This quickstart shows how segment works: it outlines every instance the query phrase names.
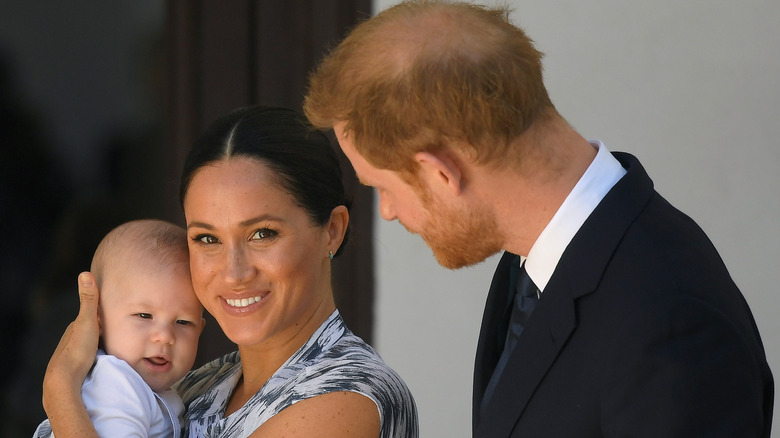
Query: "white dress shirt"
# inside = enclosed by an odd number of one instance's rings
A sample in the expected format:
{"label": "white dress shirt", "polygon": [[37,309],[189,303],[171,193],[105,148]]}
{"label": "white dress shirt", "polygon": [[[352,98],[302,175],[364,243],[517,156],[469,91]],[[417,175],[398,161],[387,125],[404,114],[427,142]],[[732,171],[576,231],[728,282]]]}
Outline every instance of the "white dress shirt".
{"label": "white dress shirt", "polygon": [[597,149],[597,155],[533,245],[525,261],[525,268],[534,283],[542,293],[550,279],[563,253],[584,222],[615,184],[625,175],[626,171],[619,162],[608,150],[600,140],[590,142],[593,147]]}

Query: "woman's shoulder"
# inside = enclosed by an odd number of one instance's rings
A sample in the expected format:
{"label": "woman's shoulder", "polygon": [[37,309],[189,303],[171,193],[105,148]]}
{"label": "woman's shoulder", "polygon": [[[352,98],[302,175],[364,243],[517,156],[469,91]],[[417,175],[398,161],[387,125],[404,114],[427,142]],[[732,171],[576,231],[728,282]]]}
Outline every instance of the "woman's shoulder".
{"label": "woman's shoulder", "polygon": [[322,355],[322,360],[311,365],[307,374],[317,377],[307,384],[313,384],[320,388],[328,388],[328,392],[335,392],[339,391],[359,393],[371,399],[376,405],[379,411],[382,425],[382,436],[405,436],[416,437],[418,432],[416,403],[408,386],[396,371],[384,362],[380,355],[368,344],[359,337],[347,331],[341,339]]}
{"label": "woman's shoulder", "polygon": [[348,329],[339,340],[326,350],[324,350],[320,358],[320,362],[324,363],[331,362],[344,366],[353,366],[357,368],[363,368],[370,370],[377,367],[391,371],[379,354],[367,343],[362,339],[351,332]]}
{"label": "woman's shoulder", "polygon": [[387,365],[378,353],[366,342],[347,328],[340,314],[337,310],[323,325],[320,332],[314,335],[310,343],[309,352],[302,355],[302,361],[298,366],[306,371],[300,374],[307,380],[327,381],[327,385],[342,381],[344,385],[361,384],[381,389],[389,386],[407,392],[406,385],[397,373]]}
{"label": "woman's shoulder", "polygon": [[390,400],[404,405],[414,404],[412,395],[406,384],[397,372],[387,365],[378,353],[368,344],[359,337],[347,330],[339,340],[323,351],[321,355],[305,364],[305,372],[301,374],[302,378],[300,386],[314,386],[320,388],[328,388],[329,392],[339,391],[358,392],[371,398],[379,404]]}
{"label": "woman's shoulder", "polygon": [[360,338],[351,333],[338,318],[331,325],[314,336],[298,355],[272,377],[255,400],[262,409],[264,416],[257,426],[285,408],[303,400],[335,392],[347,392],[360,394],[372,400],[380,414],[382,437],[397,436],[417,437],[417,414],[415,402],[410,390],[399,374],[386,364],[375,350]]}

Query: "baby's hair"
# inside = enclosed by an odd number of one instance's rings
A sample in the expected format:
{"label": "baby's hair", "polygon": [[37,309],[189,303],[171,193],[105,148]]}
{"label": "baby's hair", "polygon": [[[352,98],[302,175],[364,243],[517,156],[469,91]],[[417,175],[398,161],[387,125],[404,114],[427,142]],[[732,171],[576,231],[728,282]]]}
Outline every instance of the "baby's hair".
{"label": "baby's hair", "polygon": [[98,286],[100,287],[106,271],[120,263],[124,264],[131,263],[134,257],[147,257],[153,259],[156,265],[163,269],[171,265],[179,263],[188,263],[188,249],[185,229],[165,221],[154,219],[143,219],[127,222],[115,228],[104,237],[98,246],[94,254],[90,270],[94,276]]}

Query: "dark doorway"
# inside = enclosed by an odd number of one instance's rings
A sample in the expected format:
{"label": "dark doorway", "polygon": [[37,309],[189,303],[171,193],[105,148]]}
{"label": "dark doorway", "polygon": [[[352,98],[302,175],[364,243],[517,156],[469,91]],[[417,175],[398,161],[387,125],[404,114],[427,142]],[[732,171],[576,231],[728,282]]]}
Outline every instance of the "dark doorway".
{"label": "dark doorway", "polygon": [[[255,103],[300,108],[308,74],[329,46],[335,44],[355,22],[370,15],[371,0],[302,0],[278,1],[170,0],[166,2],[130,2],[119,0],[42,1],[5,4],[0,19],[0,182],[0,217],[6,231],[0,265],[2,352],[6,360],[0,369],[0,437],[28,437],[43,418],[40,390],[45,366],[62,332],[77,312],[76,275],[89,267],[94,248],[105,233],[123,221],[156,216],[182,224],[177,195],[179,170],[190,143],[210,121],[237,107]],[[339,308],[352,331],[371,342],[373,312],[372,191],[358,185],[348,161],[344,160],[345,180],[354,200],[351,243],[334,268],[334,287]],[[196,366],[234,348],[212,320],[204,334]]]}

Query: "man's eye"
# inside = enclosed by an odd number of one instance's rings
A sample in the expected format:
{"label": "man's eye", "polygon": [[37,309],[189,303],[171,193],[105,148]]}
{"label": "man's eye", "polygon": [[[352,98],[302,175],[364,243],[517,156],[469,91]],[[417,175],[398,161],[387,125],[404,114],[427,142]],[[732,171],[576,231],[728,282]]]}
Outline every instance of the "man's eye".
{"label": "man's eye", "polygon": [[152,315],[148,313],[139,313],[137,314],[140,318],[145,319],[152,319]]}
{"label": "man's eye", "polygon": [[278,235],[279,234],[275,231],[267,228],[263,228],[256,231],[255,232],[252,237],[253,240],[262,240],[272,238]]}

